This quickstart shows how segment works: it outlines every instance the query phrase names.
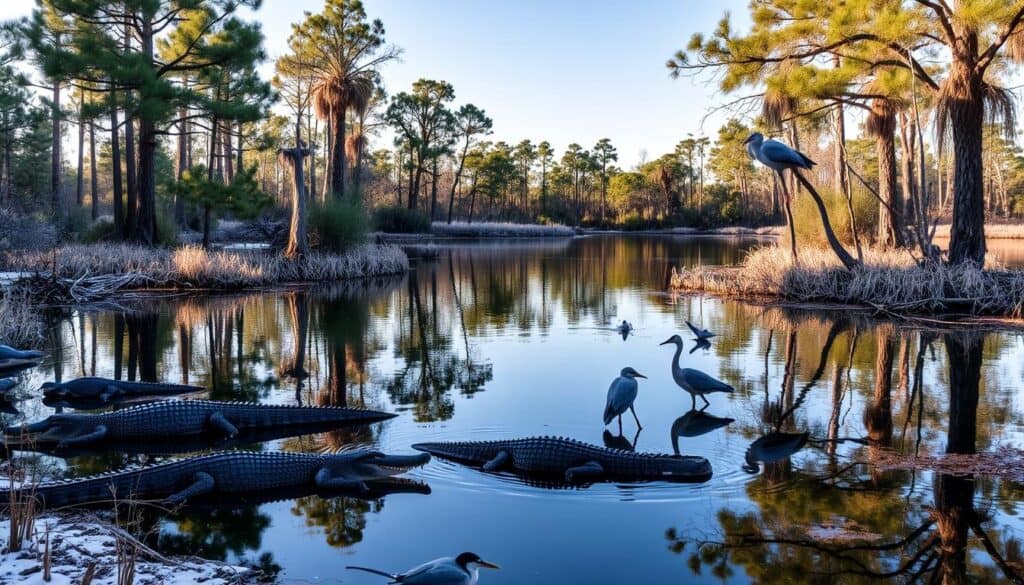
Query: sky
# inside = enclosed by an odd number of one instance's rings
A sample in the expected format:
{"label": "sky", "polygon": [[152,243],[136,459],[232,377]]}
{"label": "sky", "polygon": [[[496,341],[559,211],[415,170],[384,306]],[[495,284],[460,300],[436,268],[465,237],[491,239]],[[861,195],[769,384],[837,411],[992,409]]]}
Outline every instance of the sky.
{"label": "sky", "polygon": [[[524,139],[551,142],[558,154],[573,141],[589,149],[601,138],[608,137],[618,149],[620,166],[628,168],[644,158],[651,160],[670,150],[688,134],[714,136],[727,115],[719,112],[705,119],[710,109],[728,99],[718,93],[711,77],[670,79],[664,62],[696,32],[710,32],[727,9],[740,29],[746,26],[747,0],[545,0],[498,2],[471,0],[363,0],[369,17],[383,20],[387,41],[403,49],[402,62],[386,65],[382,75],[389,95],[408,89],[417,78],[443,79],[454,85],[457,105],[470,102],[484,109],[494,121],[494,139],[514,143]],[[262,23],[269,61],[260,68],[268,79],[272,71],[272,60],[284,53],[292,23],[302,21],[304,11],[320,12],[323,0],[264,0],[261,9],[251,16]],[[29,15],[35,0],[3,0],[0,4],[0,21]],[[381,136],[373,148],[391,146],[386,136]]]}

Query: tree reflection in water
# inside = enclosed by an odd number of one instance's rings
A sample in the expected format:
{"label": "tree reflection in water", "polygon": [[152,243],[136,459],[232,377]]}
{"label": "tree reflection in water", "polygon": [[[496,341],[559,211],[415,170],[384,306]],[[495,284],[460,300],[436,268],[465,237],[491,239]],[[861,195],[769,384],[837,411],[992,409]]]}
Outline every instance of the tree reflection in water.
{"label": "tree reflection in water", "polygon": [[[866,431],[867,462],[845,468],[845,475],[832,473],[823,478],[799,471],[783,491],[762,488],[777,479],[768,474],[748,485],[748,493],[760,510],[741,514],[725,508],[717,512],[721,539],[700,540],[686,537],[671,528],[665,533],[671,551],[687,555],[689,568],[697,575],[707,571],[719,578],[729,578],[738,567],[756,582],[864,583],[893,578],[906,582],[963,583],[1024,583],[1020,569],[1021,547],[1015,537],[1003,538],[987,525],[991,517],[975,507],[975,492],[981,483],[1005,484],[1002,479],[932,473],[931,503],[913,491],[901,497],[900,482],[883,480],[887,472],[880,472],[872,465],[878,451],[892,445],[894,426],[892,407],[892,370],[897,352],[908,357],[899,357],[898,389],[907,393],[907,422],[912,418],[915,400],[919,412],[924,399],[920,378],[923,358],[931,340],[930,334],[920,334],[913,381],[902,382],[909,375],[910,333],[896,333],[891,326],[876,327],[873,393],[864,403],[863,420]],[[946,425],[946,453],[975,454],[984,334],[952,331],[943,335],[948,361],[948,421]],[[825,539],[813,528],[839,524],[839,530]],[[831,458],[835,452],[826,448],[826,455]],[[894,540],[883,535],[904,535]],[[984,555],[971,554],[972,548]]]}

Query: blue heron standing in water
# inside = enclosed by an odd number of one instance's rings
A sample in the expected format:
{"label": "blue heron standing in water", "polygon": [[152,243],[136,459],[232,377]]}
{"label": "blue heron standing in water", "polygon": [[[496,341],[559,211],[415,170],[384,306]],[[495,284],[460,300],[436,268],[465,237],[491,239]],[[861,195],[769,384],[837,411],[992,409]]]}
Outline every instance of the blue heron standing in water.
{"label": "blue heron standing in water", "polygon": [[674,335],[659,345],[676,344],[676,350],[671,367],[674,381],[683,389],[690,393],[693,400],[692,407],[696,408],[696,397],[700,395],[706,406],[710,404],[705,395],[710,393],[719,392],[731,393],[735,391],[733,387],[696,369],[680,367],[680,358],[684,344],[682,338],[678,335]]}
{"label": "blue heron standing in water", "polygon": [[612,382],[608,390],[606,406],[603,418],[606,426],[615,418],[618,417],[620,435],[622,430],[622,415],[628,409],[633,415],[639,431],[642,427],[633,406],[638,392],[638,383],[636,378],[647,378],[631,367],[625,367],[620,371],[620,375]]}

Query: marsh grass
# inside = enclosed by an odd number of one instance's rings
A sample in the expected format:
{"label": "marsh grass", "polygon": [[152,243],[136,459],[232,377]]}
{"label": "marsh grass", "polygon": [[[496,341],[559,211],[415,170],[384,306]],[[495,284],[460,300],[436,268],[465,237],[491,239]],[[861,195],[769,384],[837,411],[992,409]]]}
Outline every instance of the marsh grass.
{"label": "marsh grass", "polygon": [[408,258],[398,247],[385,245],[361,245],[344,254],[315,252],[298,261],[287,260],[277,255],[258,250],[210,251],[194,246],[186,246],[172,250],[148,248],[123,244],[93,244],[89,245],[68,245],[51,252],[42,252],[7,258],[7,264],[13,269],[28,271],[53,271],[58,278],[75,280],[92,277],[135,274],[144,278],[130,279],[125,288],[183,288],[236,289],[292,282],[318,282],[401,273],[408,270]]}
{"label": "marsh grass", "polygon": [[41,316],[33,307],[27,291],[16,289],[11,289],[0,297],[0,342],[17,347],[37,347],[43,340],[44,323]]}
{"label": "marsh grass", "polygon": [[472,238],[529,237],[568,237],[576,234],[572,228],[560,225],[546,225],[486,222],[474,223],[455,222],[450,224],[442,222],[433,222],[431,231],[435,236],[444,237]]}
{"label": "marsh grass", "polygon": [[774,246],[753,250],[738,268],[701,267],[671,272],[670,287],[675,290],[697,290],[729,296],[754,297],[772,297],[799,302],[839,303],[864,306],[891,313],[961,313],[1018,317],[1024,316],[1024,271],[996,268],[982,269],[975,265],[918,264],[907,251],[865,250],[864,265],[851,271],[844,270],[830,251],[805,248],[800,251],[799,266],[793,266],[787,250]]}

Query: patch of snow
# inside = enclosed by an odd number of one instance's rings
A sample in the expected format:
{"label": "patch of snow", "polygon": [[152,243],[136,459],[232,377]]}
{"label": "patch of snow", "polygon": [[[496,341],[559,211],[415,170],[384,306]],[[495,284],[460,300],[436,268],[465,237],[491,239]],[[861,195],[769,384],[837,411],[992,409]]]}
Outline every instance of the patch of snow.
{"label": "patch of snow", "polygon": [[[92,516],[49,514],[36,518],[31,542],[23,543],[21,552],[7,553],[10,519],[0,521],[0,584],[12,583],[61,585],[81,582],[90,563],[95,564],[94,585],[117,584],[117,529],[104,521]],[[208,585],[231,585],[254,581],[256,575],[251,569],[220,562],[193,558],[165,557],[139,549],[135,565],[135,583],[141,585],[201,583]],[[49,539],[51,580],[47,582],[43,579],[43,564],[47,535]]]}

